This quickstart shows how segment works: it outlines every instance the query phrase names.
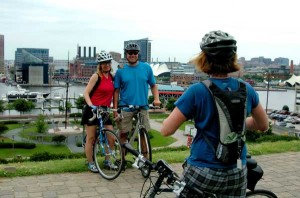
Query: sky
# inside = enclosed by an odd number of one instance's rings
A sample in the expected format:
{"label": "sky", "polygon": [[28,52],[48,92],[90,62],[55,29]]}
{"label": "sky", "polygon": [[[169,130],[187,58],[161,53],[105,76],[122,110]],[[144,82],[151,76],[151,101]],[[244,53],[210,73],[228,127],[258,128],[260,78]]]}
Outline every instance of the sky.
{"label": "sky", "polygon": [[222,30],[234,36],[237,41],[238,51],[238,57],[245,57],[247,61],[254,57],[262,56],[273,59],[279,57],[289,58],[296,64],[300,64],[300,43],[299,8],[296,0],[275,0],[271,1],[261,0],[187,0],[181,1],[173,0],[55,0],[0,0],[0,34],[4,34],[5,42],[5,60],[14,59],[14,55],[17,48],[49,48],[49,55],[58,60],[62,59],[67,60],[69,55],[71,60],[77,55],[77,45],[96,47],[98,53],[102,50],[120,52],[123,57],[124,40],[151,39],[153,61],[166,62],[170,60],[186,63],[201,51],[199,45],[204,35],[213,30]]}

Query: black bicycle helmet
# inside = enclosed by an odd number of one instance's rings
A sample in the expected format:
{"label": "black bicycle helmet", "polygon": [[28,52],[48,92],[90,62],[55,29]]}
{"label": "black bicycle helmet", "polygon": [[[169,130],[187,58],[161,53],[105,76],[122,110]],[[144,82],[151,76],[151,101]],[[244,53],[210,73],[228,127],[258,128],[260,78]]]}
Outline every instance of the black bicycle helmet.
{"label": "black bicycle helmet", "polygon": [[96,59],[97,63],[99,63],[107,61],[111,61],[112,59],[112,58],[111,54],[108,53],[104,51],[103,51],[98,54]]}
{"label": "black bicycle helmet", "polygon": [[231,57],[236,53],[237,48],[236,43],[236,41],[233,36],[232,36],[225,32],[219,30],[217,31],[212,31],[204,35],[200,44],[200,47],[203,52],[212,57],[217,56],[221,54],[223,58],[224,56]]}
{"label": "black bicycle helmet", "polygon": [[139,45],[133,42],[130,42],[125,46],[124,50],[127,51],[140,51],[140,49]]}

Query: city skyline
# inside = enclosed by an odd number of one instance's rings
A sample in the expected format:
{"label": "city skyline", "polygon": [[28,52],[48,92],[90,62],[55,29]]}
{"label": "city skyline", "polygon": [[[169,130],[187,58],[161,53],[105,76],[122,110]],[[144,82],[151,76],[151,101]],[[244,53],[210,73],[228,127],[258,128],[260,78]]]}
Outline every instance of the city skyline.
{"label": "city skyline", "polygon": [[69,51],[70,57],[76,57],[77,44],[81,46],[96,46],[98,52],[102,50],[123,53],[123,43],[127,40],[135,40],[145,38],[150,38],[152,45],[152,60],[164,62],[169,60],[187,63],[192,57],[200,52],[199,43],[204,34],[212,30],[223,30],[234,36],[237,40],[238,52],[238,57],[245,57],[247,61],[254,57],[264,56],[273,60],[278,57],[283,57],[293,61],[297,66],[300,61],[300,40],[298,36],[299,29],[297,25],[297,7],[294,1],[288,0],[284,2],[276,0],[271,3],[256,0],[247,2],[234,0],[225,1],[219,0],[214,1],[214,5],[209,5],[213,2],[204,2],[193,0],[181,2],[167,2],[155,0],[148,2],[141,2],[136,0],[128,1],[111,1],[99,2],[95,0],[79,1],[70,1],[46,0],[42,1],[26,0],[3,0],[0,4],[0,21],[1,27],[0,32],[5,38],[5,60],[14,59],[14,54],[17,48],[49,48],[49,55],[57,59],[67,59]]}

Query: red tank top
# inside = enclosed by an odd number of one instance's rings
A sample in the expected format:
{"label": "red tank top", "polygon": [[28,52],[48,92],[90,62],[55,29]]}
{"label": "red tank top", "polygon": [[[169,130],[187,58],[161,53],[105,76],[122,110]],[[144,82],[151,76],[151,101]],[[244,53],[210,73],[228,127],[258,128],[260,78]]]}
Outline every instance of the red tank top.
{"label": "red tank top", "polygon": [[114,89],[113,80],[111,74],[110,76],[109,74],[107,79],[104,75],[102,77],[99,85],[95,91],[91,99],[92,104],[98,106],[103,106],[110,107],[111,105]]}

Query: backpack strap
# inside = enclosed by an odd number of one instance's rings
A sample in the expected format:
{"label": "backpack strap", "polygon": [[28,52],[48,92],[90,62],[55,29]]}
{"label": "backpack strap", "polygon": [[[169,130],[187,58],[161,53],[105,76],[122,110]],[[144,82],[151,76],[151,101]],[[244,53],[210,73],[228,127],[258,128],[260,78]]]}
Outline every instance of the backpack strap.
{"label": "backpack strap", "polygon": [[96,82],[89,95],[90,99],[91,98],[98,87],[101,81],[101,78],[97,72],[97,74],[98,78]]}
{"label": "backpack strap", "polygon": [[219,98],[215,97],[211,90],[210,89],[210,85],[211,87],[212,83],[210,80],[206,80],[202,82],[206,87],[213,99],[215,104],[215,106],[218,112],[218,117],[220,130],[229,131],[233,131],[232,122],[230,116],[230,114],[226,106]]}

